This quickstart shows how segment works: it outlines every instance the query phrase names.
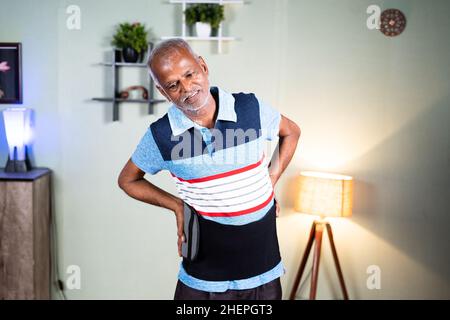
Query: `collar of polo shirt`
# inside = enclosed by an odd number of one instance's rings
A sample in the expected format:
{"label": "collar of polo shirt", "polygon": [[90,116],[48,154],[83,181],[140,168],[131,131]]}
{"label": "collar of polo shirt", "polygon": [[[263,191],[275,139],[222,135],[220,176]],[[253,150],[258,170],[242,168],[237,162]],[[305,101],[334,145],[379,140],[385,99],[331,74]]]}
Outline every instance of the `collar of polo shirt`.
{"label": "collar of polo shirt", "polygon": [[[235,100],[232,94],[226,92],[217,87],[211,87],[211,92],[215,89],[218,91],[219,101],[217,120],[221,120],[230,121],[236,122],[238,118],[234,109]],[[195,122],[188,118],[177,106],[173,105],[168,109],[168,117],[169,121],[172,131],[173,135],[176,136],[181,134],[192,127],[194,127]]]}

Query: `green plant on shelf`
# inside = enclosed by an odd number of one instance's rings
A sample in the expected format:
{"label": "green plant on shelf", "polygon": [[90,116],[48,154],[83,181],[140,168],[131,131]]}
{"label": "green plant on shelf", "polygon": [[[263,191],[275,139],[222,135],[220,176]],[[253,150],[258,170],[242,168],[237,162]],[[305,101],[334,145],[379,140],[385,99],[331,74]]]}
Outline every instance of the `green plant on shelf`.
{"label": "green plant on shelf", "polygon": [[189,26],[193,25],[197,22],[209,23],[212,29],[217,29],[222,21],[224,20],[224,6],[217,4],[196,4],[188,7],[185,11],[186,22]]}
{"label": "green plant on shelf", "polygon": [[111,44],[119,49],[132,48],[140,54],[146,51],[148,46],[147,39],[148,33],[146,29],[145,30],[145,25],[137,22],[131,24],[129,23],[121,23],[117,28],[116,32],[113,37]]}

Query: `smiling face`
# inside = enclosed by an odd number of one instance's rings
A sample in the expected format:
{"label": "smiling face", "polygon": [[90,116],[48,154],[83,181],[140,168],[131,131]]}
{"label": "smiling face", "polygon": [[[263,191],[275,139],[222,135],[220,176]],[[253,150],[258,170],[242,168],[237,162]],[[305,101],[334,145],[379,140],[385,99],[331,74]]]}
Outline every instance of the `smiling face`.
{"label": "smiling face", "polygon": [[209,90],[208,68],[203,58],[194,56],[187,50],[183,48],[177,48],[164,55],[155,57],[151,63],[150,67],[157,83],[158,91],[185,113],[193,118],[202,117],[207,114],[208,107],[213,100]]}

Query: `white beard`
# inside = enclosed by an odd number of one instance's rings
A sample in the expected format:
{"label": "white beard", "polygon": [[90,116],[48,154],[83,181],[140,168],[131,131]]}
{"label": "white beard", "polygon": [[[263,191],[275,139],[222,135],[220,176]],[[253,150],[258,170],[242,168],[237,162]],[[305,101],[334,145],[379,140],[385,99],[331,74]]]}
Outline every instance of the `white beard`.
{"label": "white beard", "polygon": [[207,95],[205,99],[201,105],[197,107],[192,106],[188,105],[185,108],[186,111],[191,113],[195,113],[198,114],[207,104],[209,100],[209,95]]}

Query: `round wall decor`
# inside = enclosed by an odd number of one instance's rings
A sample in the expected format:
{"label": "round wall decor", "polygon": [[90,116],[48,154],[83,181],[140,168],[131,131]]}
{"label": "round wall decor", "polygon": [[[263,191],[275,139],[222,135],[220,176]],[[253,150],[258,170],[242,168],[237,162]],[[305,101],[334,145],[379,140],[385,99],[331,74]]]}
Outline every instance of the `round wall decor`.
{"label": "round wall decor", "polygon": [[381,13],[380,20],[380,31],[387,36],[396,36],[402,33],[406,26],[406,18],[404,14],[400,10],[396,9],[386,9]]}

